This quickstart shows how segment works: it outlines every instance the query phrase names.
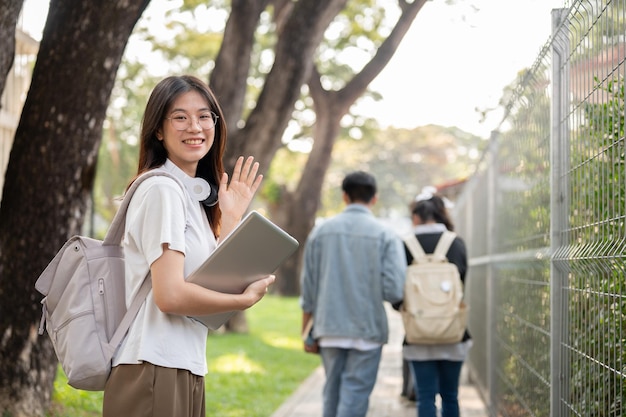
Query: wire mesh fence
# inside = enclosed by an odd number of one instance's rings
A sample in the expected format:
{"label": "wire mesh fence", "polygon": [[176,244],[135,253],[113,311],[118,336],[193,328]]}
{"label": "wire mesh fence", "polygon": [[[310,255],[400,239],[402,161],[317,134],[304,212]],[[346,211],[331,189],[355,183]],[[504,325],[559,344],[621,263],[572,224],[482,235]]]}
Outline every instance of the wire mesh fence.
{"label": "wire mesh fence", "polygon": [[482,392],[492,416],[620,416],[626,412],[626,198],[624,81],[626,74],[626,0],[602,1],[579,0],[552,12],[553,33],[532,67],[522,75],[506,105],[505,117],[490,139],[490,145],[477,171],[454,206],[457,229],[467,240],[471,262],[466,291],[472,310],[470,326],[475,342],[470,358],[471,376]]}

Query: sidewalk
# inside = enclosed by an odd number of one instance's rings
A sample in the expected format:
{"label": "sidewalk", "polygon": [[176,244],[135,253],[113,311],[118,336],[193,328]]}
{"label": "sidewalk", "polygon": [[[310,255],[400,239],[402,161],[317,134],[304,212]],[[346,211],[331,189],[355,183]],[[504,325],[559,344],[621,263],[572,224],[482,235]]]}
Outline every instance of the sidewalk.
{"label": "sidewalk", "polygon": [[[403,336],[402,322],[399,313],[388,307],[387,314],[389,319],[390,333],[389,343],[384,346],[382,358],[375,387],[370,399],[369,409],[367,417],[416,417],[416,407],[414,402],[410,402],[400,395],[402,384],[402,353],[401,348]],[[320,366],[315,370],[271,417],[322,417],[322,391],[325,378],[323,368]],[[459,390],[460,416],[465,417],[487,417],[488,413],[478,392],[468,381],[467,374],[464,369],[461,378],[461,385]]]}

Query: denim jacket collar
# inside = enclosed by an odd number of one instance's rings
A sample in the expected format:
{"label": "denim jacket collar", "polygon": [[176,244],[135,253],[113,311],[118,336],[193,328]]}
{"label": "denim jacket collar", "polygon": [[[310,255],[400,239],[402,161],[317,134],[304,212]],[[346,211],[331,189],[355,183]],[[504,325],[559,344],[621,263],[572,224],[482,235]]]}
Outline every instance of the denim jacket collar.
{"label": "denim jacket collar", "polygon": [[360,212],[370,214],[372,214],[371,209],[370,211],[369,207],[364,204],[356,203],[352,203],[347,205],[344,211],[347,212]]}

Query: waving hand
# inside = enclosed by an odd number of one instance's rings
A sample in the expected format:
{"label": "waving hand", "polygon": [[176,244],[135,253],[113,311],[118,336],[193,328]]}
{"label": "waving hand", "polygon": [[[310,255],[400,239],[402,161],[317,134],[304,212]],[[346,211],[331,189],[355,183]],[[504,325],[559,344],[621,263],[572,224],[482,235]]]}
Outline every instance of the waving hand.
{"label": "waving hand", "polygon": [[240,156],[237,160],[230,180],[225,172],[221,179],[218,196],[220,208],[222,212],[222,235],[228,234],[239,221],[248,208],[263,179],[262,175],[258,174],[259,166],[258,162],[254,162],[254,158],[250,156],[244,161],[244,157]]}

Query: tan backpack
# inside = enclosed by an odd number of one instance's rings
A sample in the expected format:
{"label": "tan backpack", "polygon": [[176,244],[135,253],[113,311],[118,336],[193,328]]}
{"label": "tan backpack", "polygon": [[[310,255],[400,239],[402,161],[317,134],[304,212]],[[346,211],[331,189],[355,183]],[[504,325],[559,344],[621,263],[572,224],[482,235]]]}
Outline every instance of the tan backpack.
{"label": "tan backpack", "polygon": [[468,309],[463,300],[463,286],[457,266],[447,260],[446,255],[449,248],[457,235],[452,232],[446,231],[441,236],[433,254],[426,254],[414,234],[404,237],[404,242],[414,258],[412,264],[407,267],[405,286],[404,301],[400,311],[402,316],[407,342],[411,344],[447,344],[461,341],[467,325],[467,317]]}

